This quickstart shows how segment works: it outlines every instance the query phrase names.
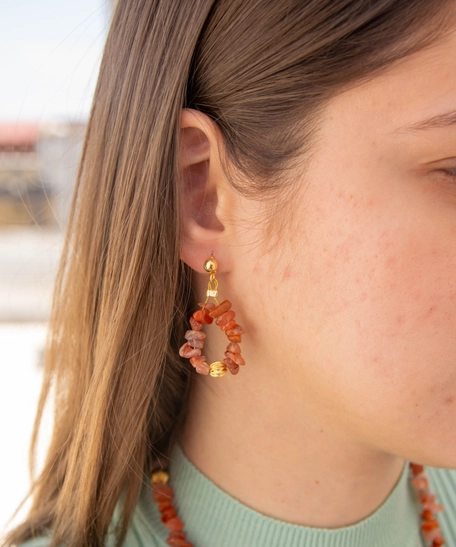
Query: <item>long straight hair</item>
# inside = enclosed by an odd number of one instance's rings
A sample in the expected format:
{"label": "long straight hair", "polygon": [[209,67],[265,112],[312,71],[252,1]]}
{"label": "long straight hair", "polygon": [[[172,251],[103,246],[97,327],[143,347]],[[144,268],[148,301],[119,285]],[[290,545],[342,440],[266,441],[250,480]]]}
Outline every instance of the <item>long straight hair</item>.
{"label": "long straight hair", "polygon": [[[249,198],[264,199],[274,195],[274,208],[290,183],[288,167],[309,148],[317,114],[329,98],[348,86],[375,75],[399,59],[430,44],[448,23],[452,1],[440,0],[119,0],[108,34],[86,133],[59,272],[56,281],[46,347],[44,380],[30,450],[30,469],[34,464],[39,427],[46,402],[52,391],[55,402],[54,430],[44,467],[31,483],[32,506],[25,521],[9,533],[5,545],[17,544],[33,536],[52,533],[52,545],[102,547],[120,494],[126,492],[117,535],[121,545],[145,477],[159,457],[167,457],[182,427],[194,372],[178,354],[192,309],[191,269],[180,260],[181,206],[178,160],[181,108],[193,108],[207,114],[219,126],[232,186]],[[275,215],[271,227],[280,223],[280,215]]]}

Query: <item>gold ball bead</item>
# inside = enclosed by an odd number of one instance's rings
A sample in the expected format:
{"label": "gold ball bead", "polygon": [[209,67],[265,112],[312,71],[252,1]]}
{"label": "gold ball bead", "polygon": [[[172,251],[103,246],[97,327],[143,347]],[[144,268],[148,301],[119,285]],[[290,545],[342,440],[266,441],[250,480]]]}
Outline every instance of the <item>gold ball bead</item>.
{"label": "gold ball bead", "polygon": [[212,258],[207,259],[204,264],[204,269],[209,273],[216,272],[218,265],[218,264],[212,254],[211,257]]}
{"label": "gold ball bead", "polygon": [[213,377],[220,377],[224,376],[227,372],[227,368],[226,364],[220,361],[217,361],[212,363],[209,367],[209,374]]}
{"label": "gold ball bead", "polygon": [[167,484],[169,478],[169,474],[164,470],[159,470],[153,473],[152,474],[152,483],[158,483]]}

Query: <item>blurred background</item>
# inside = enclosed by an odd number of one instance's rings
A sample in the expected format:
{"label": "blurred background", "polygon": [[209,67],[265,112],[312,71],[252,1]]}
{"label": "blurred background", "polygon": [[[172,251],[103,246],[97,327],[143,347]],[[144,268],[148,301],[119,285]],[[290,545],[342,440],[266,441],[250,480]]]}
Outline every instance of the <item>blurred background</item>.
{"label": "blurred background", "polygon": [[[115,0],[0,0],[0,51],[2,74],[0,90],[0,399],[0,428],[1,450],[0,481],[0,537],[25,514],[28,504],[8,523],[29,486],[28,447],[41,384],[42,366],[41,360],[50,310],[53,283],[62,247],[63,237],[87,120],[98,73],[101,56]],[[47,408],[39,442],[38,465],[42,462],[52,426],[52,408]]]}

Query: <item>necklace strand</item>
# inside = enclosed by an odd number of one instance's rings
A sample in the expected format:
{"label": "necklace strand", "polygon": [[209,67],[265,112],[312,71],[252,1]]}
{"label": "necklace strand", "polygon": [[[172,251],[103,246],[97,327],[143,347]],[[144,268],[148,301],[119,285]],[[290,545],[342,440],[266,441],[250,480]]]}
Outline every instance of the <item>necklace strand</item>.
{"label": "necklace strand", "polygon": [[[429,491],[429,482],[423,465],[409,462],[409,470],[411,477],[411,483],[415,490],[416,497],[420,505],[420,512],[421,520],[420,529],[427,547],[440,547],[446,543],[444,539],[436,516],[436,512],[442,511],[444,507],[436,502],[436,496]],[[161,521],[171,531],[165,543],[172,547],[193,547],[193,544],[186,540],[183,521],[177,516],[177,512],[172,503],[174,496],[173,488],[168,484],[169,474],[165,469],[161,468],[152,474],[151,480],[153,493],[152,499],[158,503],[158,508],[161,514]]]}

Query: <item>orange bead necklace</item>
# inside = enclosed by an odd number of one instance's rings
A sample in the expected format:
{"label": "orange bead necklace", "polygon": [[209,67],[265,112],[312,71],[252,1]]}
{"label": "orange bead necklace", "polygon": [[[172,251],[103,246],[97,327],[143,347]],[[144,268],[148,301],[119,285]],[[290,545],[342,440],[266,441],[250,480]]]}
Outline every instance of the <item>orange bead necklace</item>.
{"label": "orange bead necklace", "polygon": [[[435,495],[430,493],[429,488],[429,483],[423,466],[415,463],[409,463],[410,472],[412,477],[412,484],[415,490],[417,498],[421,506],[421,531],[427,547],[440,547],[445,544],[435,513],[443,510],[442,506],[436,503]],[[161,468],[152,474],[152,488],[153,492],[152,499],[158,503],[158,508],[161,514],[161,520],[170,531],[169,535],[165,543],[172,547],[193,547],[193,544],[186,540],[184,530],[184,522],[177,516],[177,512],[172,503],[174,496],[173,488],[167,484],[169,478],[169,474],[165,469]]]}

